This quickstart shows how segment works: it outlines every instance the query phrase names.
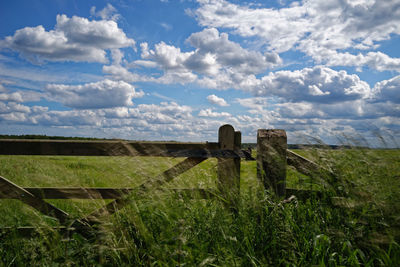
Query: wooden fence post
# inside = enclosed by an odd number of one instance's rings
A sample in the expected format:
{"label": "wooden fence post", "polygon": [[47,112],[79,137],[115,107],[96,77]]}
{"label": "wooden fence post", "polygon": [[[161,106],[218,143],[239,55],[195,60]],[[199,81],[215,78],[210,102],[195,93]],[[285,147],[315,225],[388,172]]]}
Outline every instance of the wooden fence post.
{"label": "wooden fence post", "polygon": [[[218,167],[217,171],[218,177],[218,182],[217,186],[223,198],[227,200],[227,205],[231,208],[235,210],[237,209],[239,199],[240,195],[240,158],[218,158]],[[231,125],[224,125],[219,128],[219,134],[218,138],[220,149],[225,150],[233,150],[241,148],[241,133],[237,131],[236,133]]]}
{"label": "wooden fence post", "polygon": [[276,195],[280,197],[285,196],[286,182],[286,173],[287,141],[286,131],[282,130],[272,129],[273,130],[259,129],[257,135],[257,176],[263,183],[265,189],[272,188]]}

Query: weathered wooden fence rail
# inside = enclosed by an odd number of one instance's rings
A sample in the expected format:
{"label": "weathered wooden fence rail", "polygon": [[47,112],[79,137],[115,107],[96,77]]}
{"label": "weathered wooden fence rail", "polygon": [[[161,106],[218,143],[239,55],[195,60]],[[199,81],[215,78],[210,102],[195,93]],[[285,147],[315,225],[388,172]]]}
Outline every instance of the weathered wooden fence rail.
{"label": "weathered wooden fence rail", "polygon": [[[157,176],[149,179],[136,188],[23,188],[0,176],[0,199],[17,199],[45,214],[56,218],[63,224],[67,224],[84,235],[88,233],[89,227],[95,225],[104,214],[111,214],[129,203],[134,203],[133,199],[144,195],[150,191],[162,189],[162,185],[166,184],[176,177],[209,158],[218,158],[218,172],[217,189],[171,189],[181,195],[197,198],[210,198],[218,194],[218,198],[223,200],[228,207],[235,209],[240,192],[239,184],[240,180],[240,159],[250,157],[240,149],[241,141],[241,132],[235,132],[231,125],[220,126],[219,132],[218,143],[140,142],[114,141],[78,141],[48,140],[0,140],[0,155],[54,155],[77,156],[142,156],[165,157],[181,157],[185,159]],[[114,199],[113,201],[79,220],[72,220],[69,214],[45,201],[45,199]]]}
{"label": "weathered wooden fence rail", "polygon": [[265,188],[270,189],[279,197],[283,197],[294,194],[302,198],[310,196],[310,194],[321,195],[321,192],[306,190],[286,189],[286,175],[287,165],[294,167],[296,171],[310,177],[315,178],[321,183],[328,186],[336,182],[337,178],[335,174],[313,162],[287,149],[287,138],[285,130],[275,129],[259,129],[257,135],[257,175],[259,179],[263,183]]}
{"label": "weathered wooden fence rail", "polygon": [[[136,188],[47,188],[29,187],[23,188],[0,176],[0,199],[17,199],[45,214],[57,219],[63,224],[85,235],[89,233],[90,227],[98,223],[100,218],[106,214],[112,214],[129,203],[135,204],[134,200],[153,190],[162,190],[162,186],[181,174],[194,167],[208,158],[217,158],[217,189],[174,189],[170,190],[182,195],[195,198],[211,198],[218,195],[218,199],[223,199],[226,206],[236,212],[240,195],[240,159],[254,160],[248,151],[241,150],[241,133],[237,131],[230,125],[225,125],[220,127],[218,134],[218,143],[135,142],[125,141],[79,141],[49,140],[0,140],[0,155],[55,155],[78,156],[128,156],[181,157],[185,159],[157,176],[149,179]],[[270,130],[260,129],[257,136],[257,175],[267,189],[272,189],[278,197],[283,197],[288,193],[296,193],[293,189],[286,190],[286,167],[288,163],[293,166],[300,172],[307,175],[324,172],[333,175],[316,164],[288,150],[287,145],[286,134],[284,130]],[[69,214],[45,201],[45,199],[114,199],[111,202],[81,219],[72,220]],[[138,225],[142,224],[139,220]]]}
{"label": "weathered wooden fence rail", "polygon": [[87,141],[53,140],[16,140],[0,139],[0,155],[30,155],[85,156],[143,156],[166,157],[188,157],[211,158],[215,157],[228,158],[236,158],[245,157],[244,152],[239,149],[221,149],[219,143],[213,143],[209,142],[203,143],[189,143],[167,142],[140,142],[118,141]]}

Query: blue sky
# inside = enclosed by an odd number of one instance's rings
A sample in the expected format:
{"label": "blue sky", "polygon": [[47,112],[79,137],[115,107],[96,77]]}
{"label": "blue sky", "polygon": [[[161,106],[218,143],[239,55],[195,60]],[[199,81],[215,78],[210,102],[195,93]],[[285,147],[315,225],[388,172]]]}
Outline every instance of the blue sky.
{"label": "blue sky", "polygon": [[316,138],[331,144],[356,139],[379,145],[377,136],[383,136],[389,146],[400,146],[400,5],[399,1],[349,0],[270,1],[186,0],[177,1],[127,0],[99,1],[24,1],[0,1],[0,134],[36,134],[117,138],[144,140],[214,141],[219,126],[228,123],[241,131],[245,142],[255,142],[257,129],[264,128],[286,129],[290,143],[304,143]]}

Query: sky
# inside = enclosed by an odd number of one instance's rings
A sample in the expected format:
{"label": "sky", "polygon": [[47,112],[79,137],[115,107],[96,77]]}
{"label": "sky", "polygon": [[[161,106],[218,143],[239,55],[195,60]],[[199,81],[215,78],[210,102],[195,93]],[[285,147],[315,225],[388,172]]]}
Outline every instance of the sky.
{"label": "sky", "polygon": [[286,129],[289,143],[323,142],[329,144],[340,144],[351,142],[363,145],[400,147],[400,0],[306,0],[302,1],[166,0],[112,0],[108,1],[60,0],[0,1],[0,134],[35,134],[145,140],[216,141],[219,126],[227,123],[242,132],[242,142],[256,142],[257,129]]}

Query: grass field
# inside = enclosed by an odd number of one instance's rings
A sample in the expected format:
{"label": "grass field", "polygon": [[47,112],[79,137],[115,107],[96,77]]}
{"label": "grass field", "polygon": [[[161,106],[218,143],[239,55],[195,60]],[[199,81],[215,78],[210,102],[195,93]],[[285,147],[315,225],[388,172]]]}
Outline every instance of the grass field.
{"label": "grass field", "polygon": [[[113,217],[105,217],[97,240],[88,240],[77,234],[67,237],[52,231],[50,226],[58,225],[56,221],[37,212],[15,200],[0,200],[0,227],[13,226],[46,226],[38,235],[26,238],[13,233],[0,237],[0,266],[91,266],[95,265],[106,266],[142,265],[149,266],[307,266],[313,265],[328,266],[400,266],[400,150],[380,150],[358,149],[335,150],[309,149],[295,151],[330,169],[339,176],[339,181],[329,184],[302,175],[288,168],[287,186],[293,188],[323,190],[322,200],[312,196],[307,200],[293,199],[289,202],[278,199],[262,188],[257,180],[255,162],[241,161],[241,197],[239,213],[235,216],[216,200],[197,200],[183,199],[172,193],[164,192],[154,192],[119,211]],[[0,175],[23,187],[133,187],[173,165],[183,159],[111,157],[82,157],[0,156]],[[168,188],[215,188],[216,174],[216,159],[206,161],[168,184]],[[81,200],[48,200],[77,218],[103,205],[105,201]],[[147,230],[146,234],[138,231],[134,226],[139,217]],[[336,192],[341,192],[340,199]]]}

